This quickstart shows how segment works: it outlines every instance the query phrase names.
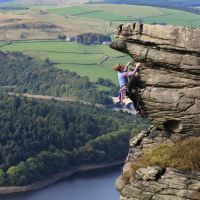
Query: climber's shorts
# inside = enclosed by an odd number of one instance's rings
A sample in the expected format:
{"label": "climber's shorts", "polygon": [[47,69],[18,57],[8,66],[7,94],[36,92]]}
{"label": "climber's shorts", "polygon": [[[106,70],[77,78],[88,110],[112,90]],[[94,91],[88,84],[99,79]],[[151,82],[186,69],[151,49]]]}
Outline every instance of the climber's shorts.
{"label": "climber's shorts", "polygon": [[120,102],[123,102],[124,98],[125,100],[127,90],[127,86],[125,85],[123,86],[121,86],[119,92],[119,96],[118,97]]}

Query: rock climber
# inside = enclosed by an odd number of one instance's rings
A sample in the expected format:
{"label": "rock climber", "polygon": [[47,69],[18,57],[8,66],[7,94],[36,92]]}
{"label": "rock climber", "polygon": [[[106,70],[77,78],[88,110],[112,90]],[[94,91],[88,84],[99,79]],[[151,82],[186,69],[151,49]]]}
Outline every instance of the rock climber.
{"label": "rock climber", "polygon": [[[126,65],[126,66],[120,64],[116,64],[114,67],[114,70],[118,72],[118,79],[120,87],[119,94],[119,96],[118,97],[120,102],[124,102],[123,101],[127,95],[130,99],[131,99],[134,105],[135,110],[138,111],[140,110],[137,110],[138,106],[138,100],[137,96],[135,92],[136,88],[135,89],[135,84],[137,80],[136,76],[138,72],[140,65],[140,63],[138,63],[136,64],[134,69],[131,70],[133,71],[128,71],[128,67],[131,63],[132,66],[134,64],[132,62],[128,62]],[[129,77],[129,81],[128,79]]]}

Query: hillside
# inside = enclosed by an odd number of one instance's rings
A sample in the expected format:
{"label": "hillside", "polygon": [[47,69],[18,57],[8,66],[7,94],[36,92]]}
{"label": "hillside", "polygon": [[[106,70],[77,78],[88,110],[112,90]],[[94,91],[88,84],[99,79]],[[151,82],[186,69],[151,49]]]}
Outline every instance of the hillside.
{"label": "hillside", "polygon": [[[199,148],[200,126],[199,122],[200,114],[200,66],[200,44],[199,40],[200,30],[200,15],[178,10],[147,6],[141,6],[118,4],[78,4],[83,2],[77,1],[75,5],[71,5],[72,1],[21,1],[21,7],[1,8],[0,17],[0,78],[0,186],[25,185],[46,179],[56,173],[74,170],[83,165],[111,163],[121,160],[128,154],[122,174],[117,181],[117,188],[121,194],[121,200],[153,200],[165,199],[178,200],[200,200],[200,181]],[[93,106],[97,103],[106,104],[112,103],[111,96],[116,95],[118,90],[115,84],[117,80],[112,68],[113,64],[126,62],[132,57],[134,61],[143,63],[140,72],[141,83],[140,88],[142,92],[138,94],[138,103],[153,125],[146,131],[137,130],[141,119],[132,117],[126,113],[114,112]],[[73,42],[61,41],[57,39],[59,34],[73,36],[90,32],[112,36],[113,43],[109,46],[119,52],[112,53],[108,46],[98,45],[92,45],[88,42],[84,45]],[[41,95],[48,95],[49,99],[43,100],[27,98],[19,93],[27,93]],[[53,96],[73,98],[85,103],[75,102],[58,102]],[[128,142],[131,134],[130,146],[128,151]],[[132,125],[135,127],[131,136]],[[28,3],[27,7],[23,7],[24,3]],[[117,27],[115,33],[112,27]],[[15,92],[17,96],[7,91]]]}
{"label": "hillside", "polygon": [[[88,30],[95,32],[104,33],[105,22],[94,19],[88,20],[87,26],[81,23],[81,19],[78,17],[71,17],[67,18],[62,16],[55,15],[43,10],[25,10],[23,14],[17,13],[16,14],[13,10],[9,12],[0,12],[0,19],[1,23],[0,30],[0,40],[19,40],[42,39],[57,39],[59,34],[65,34],[68,36],[75,36],[82,33],[88,32]],[[94,27],[93,23],[94,24],[98,24],[98,26]]]}
{"label": "hillside", "polygon": [[[64,103],[53,101],[29,99],[22,97],[13,97],[0,93],[0,119],[0,141],[1,145],[0,170],[0,186],[11,185],[24,185],[44,179],[56,173],[68,170],[72,170],[82,164],[109,163],[122,159],[127,154],[127,145],[132,125],[132,120],[129,115],[121,113],[110,112],[104,109],[98,109],[94,107],[76,103]],[[122,124],[117,123],[120,120]]]}
{"label": "hillside", "polygon": [[90,82],[88,77],[81,77],[74,72],[70,72],[66,70],[57,69],[53,66],[52,62],[48,59],[44,61],[39,61],[35,60],[28,56],[26,56],[19,52],[7,53],[0,52],[0,65],[1,69],[0,80],[0,86],[10,88],[15,92],[25,93],[38,94],[53,96],[64,96],[87,101],[87,102],[108,104],[112,102],[111,98],[109,97],[115,90],[115,85],[109,82],[109,86],[111,90],[103,91],[98,90],[98,85]]}
{"label": "hillside", "polygon": [[[32,41],[19,41],[13,42],[8,45],[3,45],[0,48],[1,51],[16,51],[23,52],[23,54],[33,57],[37,59],[45,60],[47,57],[53,62],[55,67],[75,72],[80,75],[89,77],[90,81],[96,82],[99,78],[110,79],[113,83],[117,83],[116,75],[113,71],[112,67],[113,67],[115,63],[125,63],[131,58],[121,53],[112,51],[107,45],[84,45],[73,42],[60,41],[56,40],[34,40]],[[107,89],[110,90],[109,86]]]}
{"label": "hillside", "polygon": [[[116,77],[112,70],[112,66],[117,63],[125,63],[129,60],[129,56],[111,51],[107,47],[102,45],[94,46],[88,46],[84,47],[75,43],[71,43],[56,41],[59,34],[64,34],[67,36],[75,36],[84,33],[93,32],[111,36],[114,41],[112,28],[123,22],[141,21],[151,24],[151,23],[180,25],[191,27],[200,27],[200,16],[198,15],[182,11],[154,7],[127,5],[99,4],[83,4],[85,5],[80,5],[56,7],[49,6],[45,7],[41,6],[28,6],[29,9],[11,10],[5,10],[0,13],[1,20],[0,33],[0,49],[3,51],[20,51],[32,57],[41,59],[43,60],[48,57],[54,62],[56,67],[73,71],[82,76],[88,76],[91,81],[96,81],[101,77],[112,80],[112,82],[117,83]],[[36,39],[39,39],[43,41],[33,41]],[[91,57],[91,52],[94,53]],[[12,41],[14,40],[21,40],[19,41]]]}
{"label": "hillside", "polygon": [[[152,1],[146,0],[105,0],[102,2],[117,4],[121,4],[138,5],[150,6],[161,7],[175,9],[183,10],[188,12],[200,14],[199,10],[197,9],[195,8],[200,5],[200,2],[199,2],[195,0],[189,0],[191,1],[183,0],[164,0],[166,1],[160,0],[150,0]],[[93,0],[94,3],[96,3],[96,0]]]}
{"label": "hillside", "polygon": [[155,22],[160,23],[165,23],[175,25],[179,25],[193,27],[198,27],[200,26],[199,22],[200,16],[196,14],[186,12],[174,9],[169,9],[156,7],[146,6],[129,5],[121,4],[85,4],[87,5],[82,5],[70,7],[62,8],[57,8],[49,9],[49,11],[59,15],[68,16],[73,15],[71,16],[81,17],[86,20],[91,19],[100,19],[108,21],[113,23],[112,25],[114,28],[116,22],[125,22],[142,21],[150,24]]}
{"label": "hillside", "polygon": [[[23,5],[20,9],[17,7],[3,7],[0,10],[1,23],[0,32],[0,40],[19,40],[42,39],[56,39],[59,34],[64,34],[68,36],[75,36],[83,33],[92,32],[106,34],[113,34],[113,27],[118,25],[122,22],[127,22],[139,21],[151,24],[152,23],[157,23],[177,25],[192,27],[200,27],[200,17],[199,15],[177,10],[144,6],[124,5],[102,4],[83,4],[85,5],[64,6],[60,7],[44,6],[30,6],[26,5],[23,10]],[[86,23],[82,23],[83,20]],[[96,26],[93,24],[99,24]]]}
{"label": "hillside", "polygon": [[7,0],[2,0],[3,4],[5,2],[7,2],[5,3],[14,1],[14,3],[14,4],[19,5],[43,5],[60,6],[66,5],[77,4],[81,4],[86,3],[89,1],[87,0],[58,0],[60,1],[53,0],[11,0],[11,1]]}

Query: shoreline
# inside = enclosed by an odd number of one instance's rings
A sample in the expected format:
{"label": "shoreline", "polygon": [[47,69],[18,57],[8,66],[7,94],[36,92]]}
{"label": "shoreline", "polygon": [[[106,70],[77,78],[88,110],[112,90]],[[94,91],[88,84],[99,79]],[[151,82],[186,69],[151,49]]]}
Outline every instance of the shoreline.
{"label": "shoreline", "polygon": [[84,172],[109,168],[121,165],[125,161],[116,161],[112,163],[106,163],[87,165],[82,165],[78,167],[75,169],[58,173],[53,175],[52,176],[41,181],[36,182],[29,185],[23,186],[16,186],[0,187],[0,195],[5,195],[17,193],[29,192],[32,191],[42,189],[57,182],[61,180],[69,177],[75,174],[75,173]]}

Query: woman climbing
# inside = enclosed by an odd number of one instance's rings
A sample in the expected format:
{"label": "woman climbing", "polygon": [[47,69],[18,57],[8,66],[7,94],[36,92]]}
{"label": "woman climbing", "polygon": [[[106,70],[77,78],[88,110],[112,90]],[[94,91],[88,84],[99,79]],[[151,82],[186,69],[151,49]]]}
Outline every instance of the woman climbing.
{"label": "woman climbing", "polygon": [[[120,87],[119,94],[119,101],[122,103],[126,96],[127,96],[131,99],[134,105],[135,110],[137,110],[138,106],[137,107],[138,102],[137,98],[133,91],[135,89],[133,85],[136,79],[135,80],[135,76],[139,69],[140,65],[140,63],[137,63],[132,71],[128,71],[128,67],[131,63],[133,66],[132,62],[128,62],[126,65],[126,66],[119,64],[118,64],[114,66],[114,70],[118,72],[118,79]],[[130,78],[130,82],[129,83],[128,78]]]}

